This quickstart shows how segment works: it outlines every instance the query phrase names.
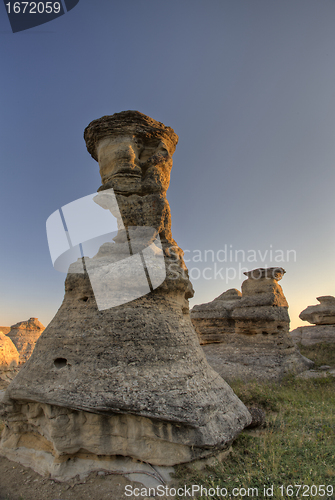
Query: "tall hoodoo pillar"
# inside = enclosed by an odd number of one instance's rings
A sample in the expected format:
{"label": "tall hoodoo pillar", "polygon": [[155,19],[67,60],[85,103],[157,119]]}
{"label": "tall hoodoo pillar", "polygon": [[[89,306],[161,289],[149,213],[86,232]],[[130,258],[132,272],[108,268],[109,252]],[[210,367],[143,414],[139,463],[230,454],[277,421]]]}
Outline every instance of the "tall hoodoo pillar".
{"label": "tall hoodoo pillar", "polygon": [[[250,414],[225,381],[208,365],[191,323],[187,299],[194,294],[182,256],[183,252],[172,238],[170,209],[166,197],[172,164],[172,158],[178,138],[172,129],[136,111],[127,111],[93,121],[84,131],[88,150],[99,163],[102,181],[97,203],[117,213],[119,230],[113,242],[103,244],[94,258],[85,258],[85,272],[78,272],[78,263],[71,265],[65,283],[65,296],[61,307],[38,341],[32,356],[7,390],[4,402],[6,426],[1,443],[1,454],[30,465],[37,470],[46,470],[59,478],[69,469],[73,460],[81,461],[83,453],[98,470],[100,457],[124,456],[158,465],[172,465],[212,455],[216,450],[225,449],[239,432],[251,421]],[[130,245],[132,249],[129,266],[142,252],[151,280],[150,292],[115,307],[98,307],[91,275],[103,280],[108,278],[111,263],[121,259]],[[155,280],[159,260],[164,257],[165,278],[159,286]],[[116,197],[118,211],[110,203],[110,189]],[[47,455],[43,467],[36,462],[41,453]],[[129,269],[124,267],[124,273],[130,278]]]}

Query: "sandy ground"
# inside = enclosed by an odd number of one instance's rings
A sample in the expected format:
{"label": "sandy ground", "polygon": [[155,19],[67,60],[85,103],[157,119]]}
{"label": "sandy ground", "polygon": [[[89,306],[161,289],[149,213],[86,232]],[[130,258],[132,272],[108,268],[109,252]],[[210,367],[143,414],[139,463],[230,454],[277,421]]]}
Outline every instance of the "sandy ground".
{"label": "sandy ground", "polygon": [[0,457],[0,500],[110,500],[139,499],[143,500],[154,499],[166,500],[172,497],[162,496],[151,497],[131,495],[127,496],[125,493],[125,488],[128,484],[132,486],[132,490],[137,487],[144,488],[142,484],[133,482],[121,475],[101,475],[98,473],[92,473],[84,480],[75,479],[61,483],[41,476],[32,470],[19,464]]}

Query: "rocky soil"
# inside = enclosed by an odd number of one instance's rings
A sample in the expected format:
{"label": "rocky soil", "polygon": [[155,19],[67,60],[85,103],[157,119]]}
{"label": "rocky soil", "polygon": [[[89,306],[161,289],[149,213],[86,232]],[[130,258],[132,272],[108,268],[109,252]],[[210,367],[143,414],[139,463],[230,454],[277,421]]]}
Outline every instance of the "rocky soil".
{"label": "rocky soil", "polygon": [[[117,500],[141,498],[145,500],[146,497],[140,497],[133,495],[125,496],[125,487],[132,484],[132,491],[137,487],[143,488],[142,484],[133,482],[121,475],[114,474],[92,473],[85,479],[81,480],[77,478],[70,481],[61,483],[41,476],[29,468],[8,460],[0,456],[0,500],[110,500]],[[156,499],[166,500],[171,497],[163,496],[157,496]]]}

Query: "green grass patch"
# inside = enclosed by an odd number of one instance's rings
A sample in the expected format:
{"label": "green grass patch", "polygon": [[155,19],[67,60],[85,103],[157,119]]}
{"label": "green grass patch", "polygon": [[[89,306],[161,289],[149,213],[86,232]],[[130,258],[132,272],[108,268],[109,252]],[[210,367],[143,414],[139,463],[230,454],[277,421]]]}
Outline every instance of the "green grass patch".
{"label": "green grass patch", "polygon": [[302,346],[300,343],[298,347],[302,355],[310,359],[315,362],[316,366],[326,365],[335,366],[335,343],[333,344],[319,343],[321,344],[315,344],[311,346]]}
{"label": "green grass patch", "polygon": [[[305,380],[288,377],[282,383],[272,384],[251,383],[245,384],[238,382],[231,384],[236,394],[247,406],[256,405],[264,409],[267,415],[265,428],[251,431],[243,431],[234,442],[232,454],[223,462],[199,472],[191,467],[179,467],[177,474],[181,485],[201,485],[208,490],[214,488],[211,492],[226,488],[229,497],[238,499],[245,498],[268,498],[277,499],[300,498],[335,499],[335,379],[331,377]],[[296,484],[305,485],[297,495],[297,488],[280,491],[280,485],[285,487]],[[313,485],[333,485],[333,494],[330,488],[323,490],[308,489]],[[198,498],[223,499],[224,495],[210,495],[206,493]],[[264,489],[273,486],[273,496],[264,494]],[[239,495],[235,488],[244,488]]]}

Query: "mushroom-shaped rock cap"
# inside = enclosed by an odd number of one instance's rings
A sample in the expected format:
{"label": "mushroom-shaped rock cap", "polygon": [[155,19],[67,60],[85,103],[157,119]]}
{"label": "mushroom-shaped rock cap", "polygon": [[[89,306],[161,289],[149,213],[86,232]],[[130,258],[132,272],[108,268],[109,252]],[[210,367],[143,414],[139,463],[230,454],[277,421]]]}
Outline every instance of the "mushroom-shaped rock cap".
{"label": "mushroom-shaped rock cap", "polygon": [[138,111],[129,110],[113,114],[104,116],[99,119],[93,120],[86,128],[84,132],[84,137],[88,151],[95,160],[98,161],[97,150],[97,145],[100,140],[108,136],[117,136],[130,134],[136,138],[143,141],[164,139],[169,149],[169,154],[172,155],[178,142],[178,136],[171,127],[167,127],[162,123],[151,118]]}
{"label": "mushroom-shaped rock cap", "polygon": [[321,296],[316,299],[322,304],[330,304],[335,306],[335,297],[333,296]]}
{"label": "mushroom-shaped rock cap", "polygon": [[300,313],[299,318],[312,324],[319,325],[335,325],[335,298],[332,296],[322,296],[316,298],[320,303],[316,305],[309,306],[304,310]]}
{"label": "mushroom-shaped rock cap", "polygon": [[281,280],[283,276],[286,272],[283,268],[279,267],[272,267],[270,268],[261,268],[255,269],[251,271],[245,272],[244,273],[248,278],[249,279],[254,279],[256,280],[268,278],[266,279],[273,279],[277,281]]}

